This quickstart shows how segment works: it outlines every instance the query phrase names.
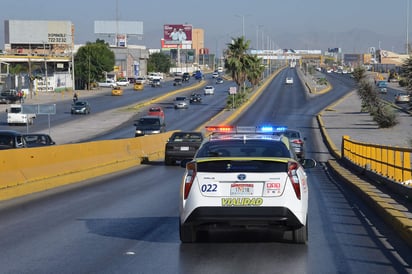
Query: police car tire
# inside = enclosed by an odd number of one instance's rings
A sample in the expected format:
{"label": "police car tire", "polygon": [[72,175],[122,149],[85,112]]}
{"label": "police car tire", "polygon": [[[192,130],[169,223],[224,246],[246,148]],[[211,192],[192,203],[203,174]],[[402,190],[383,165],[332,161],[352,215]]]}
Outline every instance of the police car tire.
{"label": "police car tire", "polygon": [[294,243],[299,244],[306,244],[308,240],[308,223],[306,223],[306,225],[299,228],[295,230],[293,230],[293,239]]}
{"label": "police car tire", "polygon": [[180,223],[179,230],[181,243],[193,243],[197,241],[197,232],[193,225],[181,225]]}

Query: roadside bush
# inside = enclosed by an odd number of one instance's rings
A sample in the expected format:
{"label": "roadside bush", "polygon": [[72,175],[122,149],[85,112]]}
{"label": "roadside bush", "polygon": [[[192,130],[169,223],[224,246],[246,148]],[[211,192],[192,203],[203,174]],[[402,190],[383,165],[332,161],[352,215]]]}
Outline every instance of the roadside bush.
{"label": "roadside bush", "polygon": [[380,99],[378,93],[373,85],[369,82],[363,80],[359,82],[358,89],[358,93],[361,99],[361,112],[369,112],[375,122],[377,123],[380,128],[389,128],[394,126],[398,123],[396,114],[393,109],[393,108],[388,105],[383,104]]}
{"label": "roadside bush", "polygon": [[384,106],[382,105],[378,108],[376,108],[372,114],[374,121],[378,124],[380,128],[390,128],[394,126],[398,123],[396,114],[393,109],[388,105]]}
{"label": "roadside bush", "polygon": [[327,85],[328,83],[327,79],[325,78],[320,78],[317,80],[317,84],[320,85]]}
{"label": "roadside bush", "polygon": [[226,109],[230,109],[234,108],[235,109],[239,107],[247,101],[247,92],[239,92],[234,95],[230,95],[227,97],[226,108]]}

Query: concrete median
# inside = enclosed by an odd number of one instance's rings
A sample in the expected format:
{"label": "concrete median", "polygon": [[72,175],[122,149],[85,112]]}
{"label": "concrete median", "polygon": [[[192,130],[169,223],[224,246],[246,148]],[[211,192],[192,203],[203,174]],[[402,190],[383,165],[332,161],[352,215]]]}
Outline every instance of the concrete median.
{"label": "concrete median", "polygon": [[133,167],[140,164],[144,161],[153,161],[161,159],[164,155],[165,143],[173,132],[165,132],[167,133],[117,140],[108,140],[74,144],[61,145],[39,148],[18,149],[1,151],[2,160],[0,163],[0,172],[3,176],[0,180],[0,200],[6,200],[33,193],[89,179]]}

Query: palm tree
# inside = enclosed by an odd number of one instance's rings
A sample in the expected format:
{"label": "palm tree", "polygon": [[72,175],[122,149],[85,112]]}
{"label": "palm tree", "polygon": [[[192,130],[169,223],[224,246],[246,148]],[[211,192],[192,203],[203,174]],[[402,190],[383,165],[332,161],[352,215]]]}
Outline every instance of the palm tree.
{"label": "palm tree", "polygon": [[248,54],[247,51],[249,48],[250,40],[245,41],[244,36],[237,38],[232,38],[233,42],[228,44],[228,48],[225,55],[225,67],[230,74],[231,74],[232,78],[238,86],[245,85],[246,79],[254,86],[258,84],[262,76],[264,70],[261,59],[255,55]]}
{"label": "palm tree", "polygon": [[239,87],[244,84],[247,78],[247,68],[250,67],[250,59],[247,53],[250,44],[250,40],[246,41],[243,36],[238,38],[232,38],[233,42],[228,44],[227,43],[228,48],[225,55],[225,66],[226,70],[230,73],[232,78]]}
{"label": "palm tree", "polygon": [[258,85],[262,77],[265,67],[263,66],[261,58],[260,58],[256,55],[250,55],[248,64],[251,66],[247,68],[247,73],[246,71],[248,81],[254,86]]}

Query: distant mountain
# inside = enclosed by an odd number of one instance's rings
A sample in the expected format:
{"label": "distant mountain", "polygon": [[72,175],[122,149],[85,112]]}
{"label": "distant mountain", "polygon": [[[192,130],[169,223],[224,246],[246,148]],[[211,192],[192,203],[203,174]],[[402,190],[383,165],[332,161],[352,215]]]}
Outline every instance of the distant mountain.
{"label": "distant mountain", "polygon": [[319,49],[323,51],[329,48],[341,48],[344,53],[366,53],[370,47],[380,48],[404,54],[406,46],[406,39],[405,37],[388,34],[380,34],[376,32],[362,29],[354,29],[344,32],[317,32],[293,33],[285,33],[275,38],[277,43],[282,48],[309,49]]}
{"label": "distant mountain", "polygon": [[[362,29],[354,29],[343,32],[315,32],[317,31],[299,33],[287,32],[273,36],[277,48],[306,49],[315,49],[325,51],[329,48],[341,48],[344,53],[367,53],[370,47],[379,48],[399,53],[404,53],[406,46],[406,37],[403,35],[383,34],[373,31]],[[141,41],[132,41],[145,45],[149,48],[160,48],[160,41],[162,32],[157,30],[152,30],[145,33]],[[213,53],[217,47],[216,42],[216,38],[212,35],[206,32],[205,35],[205,44]],[[224,43],[218,47],[223,47]],[[410,44],[412,40],[412,34],[411,36]],[[254,41],[251,42],[253,46]]]}

